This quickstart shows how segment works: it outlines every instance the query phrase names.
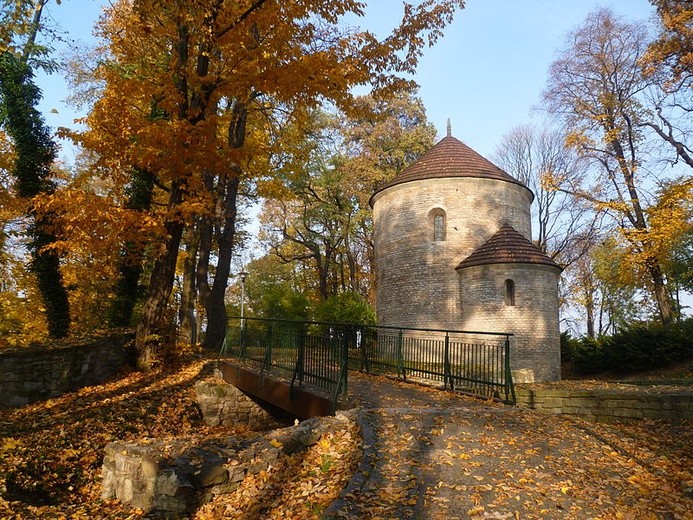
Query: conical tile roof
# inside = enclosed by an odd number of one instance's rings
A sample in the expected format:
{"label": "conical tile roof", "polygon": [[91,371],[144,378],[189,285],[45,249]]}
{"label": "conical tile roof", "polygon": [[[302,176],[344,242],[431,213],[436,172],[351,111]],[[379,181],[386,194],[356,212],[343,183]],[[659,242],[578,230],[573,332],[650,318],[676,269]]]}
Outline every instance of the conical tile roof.
{"label": "conical tile roof", "polygon": [[534,264],[542,264],[552,266],[562,270],[560,266],[510,225],[506,223],[490,238],[459,264],[456,269],[460,269],[473,266],[493,264],[521,263]]}
{"label": "conical tile roof", "polygon": [[436,144],[411,165],[405,168],[392,180],[379,188],[376,193],[395,185],[413,181],[435,178],[467,177],[496,179],[524,186],[521,182],[511,176],[456,138],[449,135]]}

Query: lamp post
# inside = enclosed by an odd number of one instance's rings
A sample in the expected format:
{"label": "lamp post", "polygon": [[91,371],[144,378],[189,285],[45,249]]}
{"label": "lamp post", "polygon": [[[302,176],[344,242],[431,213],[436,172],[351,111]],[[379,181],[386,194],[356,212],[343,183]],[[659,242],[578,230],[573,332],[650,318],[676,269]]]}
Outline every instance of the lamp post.
{"label": "lamp post", "polygon": [[244,313],[245,293],[245,284],[248,273],[244,271],[239,273],[241,284],[241,323],[241,329],[243,330],[245,327]]}

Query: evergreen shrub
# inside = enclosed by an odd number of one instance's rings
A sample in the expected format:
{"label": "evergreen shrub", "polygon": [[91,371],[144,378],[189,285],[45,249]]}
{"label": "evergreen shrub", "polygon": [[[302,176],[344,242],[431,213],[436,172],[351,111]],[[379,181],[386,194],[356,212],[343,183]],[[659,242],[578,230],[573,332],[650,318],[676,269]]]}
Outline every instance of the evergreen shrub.
{"label": "evergreen shrub", "polygon": [[572,361],[577,371],[584,374],[594,374],[608,370],[627,371],[638,371],[664,367],[672,363],[693,357],[693,317],[666,326],[658,323],[637,323],[618,331],[614,335],[589,338],[574,339],[567,335],[561,341],[563,360]]}

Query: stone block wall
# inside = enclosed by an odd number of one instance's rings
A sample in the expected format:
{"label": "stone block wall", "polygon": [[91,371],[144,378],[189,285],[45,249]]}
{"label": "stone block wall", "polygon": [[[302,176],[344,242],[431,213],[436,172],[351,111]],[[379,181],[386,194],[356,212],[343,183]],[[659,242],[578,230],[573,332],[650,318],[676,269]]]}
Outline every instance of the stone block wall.
{"label": "stone block wall", "polygon": [[517,406],[554,413],[576,415],[603,422],[642,419],[662,419],[676,421],[693,420],[693,391],[661,392],[651,392],[635,389],[591,389],[545,388],[528,385],[516,387]]}
{"label": "stone block wall", "polygon": [[133,507],[142,509],[149,518],[161,518],[170,519],[187,518],[194,509],[220,495],[235,491],[246,476],[265,471],[280,458],[305,450],[317,443],[323,435],[343,429],[346,421],[356,420],[347,413],[333,417],[313,418],[294,426],[274,431],[257,438],[214,438],[200,445],[184,438],[166,441],[146,440],[139,442],[118,442],[107,445],[102,468],[103,482],[102,498],[106,500],[117,499]]}
{"label": "stone block wall", "polygon": [[225,382],[221,378],[215,377],[197,382],[195,386],[197,401],[202,413],[204,421],[208,426],[239,426],[248,427],[253,430],[264,430],[279,427],[280,423],[264,405],[255,400],[234,386]]}
{"label": "stone block wall", "polygon": [[[560,379],[560,345],[558,284],[559,272],[557,268],[545,265],[517,263],[472,266],[459,270],[459,291],[461,303],[461,329],[512,333],[511,344],[511,368],[515,383],[524,383],[538,381],[554,381]],[[513,280],[515,287],[515,305],[505,305],[505,279]]]}
{"label": "stone block wall", "polygon": [[131,364],[134,360],[134,351],[130,344],[133,336],[120,334],[82,342],[77,344],[63,347],[37,347],[0,353],[0,407],[5,408],[17,407],[58,396],[86,386],[98,384],[114,376],[126,365]]}

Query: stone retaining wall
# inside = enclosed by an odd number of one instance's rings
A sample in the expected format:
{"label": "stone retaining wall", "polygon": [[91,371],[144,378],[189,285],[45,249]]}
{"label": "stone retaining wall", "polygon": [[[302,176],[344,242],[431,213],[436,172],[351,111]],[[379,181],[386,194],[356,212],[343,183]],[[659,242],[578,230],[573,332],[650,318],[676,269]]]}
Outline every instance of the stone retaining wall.
{"label": "stone retaining wall", "polygon": [[577,415],[603,422],[642,419],[663,419],[676,421],[693,419],[693,391],[681,390],[669,392],[648,390],[631,385],[622,385],[618,388],[610,389],[593,389],[549,388],[527,385],[516,386],[517,406],[561,414]]}
{"label": "stone retaining wall", "polygon": [[132,335],[118,334],[64,347],[29,348],[10,352],[0,352],[0,408],[12,408],[47,399],[88,386],[99,384],[115,375],[126,365],[134,362],[134,349],[129,345]]}
{"label": "stone retaining wall", "polygon": [[200,381],[195,384],[197,402],[201,410],[204,422],[210,426],[246,426],[254,430],[266,430],[279,427],[280,425],[271,412],[266,409],[269,405],[261,404],[234,386],[225,382],[217,376],[217,377]]}
{"label": "stone retaining wall", "polygon": [[217,495],[233,492],[248,475],[254,475],[266,470],[280,458],[305,450],[318,442],[323,435],[343,429],[345,422],[355,420],[348,412],[334,417],[312,418],[292,427],[276,430],[255,439],[230,437],[213,439],[196,446],[192,440],[183,438],[165,441],[147,439],[137,442],[117,442],[107,445],[102,469],[103,475],[103,491],[102,496],[103,500],[117,499],[133,507],[142,509],[149,518],[177,519],[186,517],[199,506],[210,501]]}

